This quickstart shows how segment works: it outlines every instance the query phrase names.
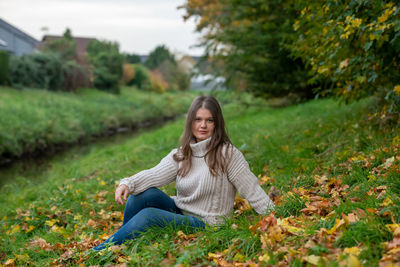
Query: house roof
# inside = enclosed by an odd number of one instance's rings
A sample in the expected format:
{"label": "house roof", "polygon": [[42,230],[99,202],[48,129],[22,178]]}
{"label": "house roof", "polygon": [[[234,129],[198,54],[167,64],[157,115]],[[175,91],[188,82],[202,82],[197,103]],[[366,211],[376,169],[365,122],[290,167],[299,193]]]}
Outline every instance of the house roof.
{"label": "house roof", "polygon": [[0,27],[16,35],[27,42],[31,43],[34,47],[35,46],[39,43],[39,41],[29,35],[25,33],[21,30],[12,25],[0,18]]}
{"label": "house roof", "polygon": [[[91,41],[95,41],[96,39],[97,38],[83,37],[73,37],[76,43],[77,48],[77,52],[78,56],[79,57],[83,56],[86,52],[87,47]],[[44,44],[42,43],[50,42],[63,38],[63,36],[49,35],[45,35],[44,37],[43,35],[42,41],[40,45],[41,46]]]}

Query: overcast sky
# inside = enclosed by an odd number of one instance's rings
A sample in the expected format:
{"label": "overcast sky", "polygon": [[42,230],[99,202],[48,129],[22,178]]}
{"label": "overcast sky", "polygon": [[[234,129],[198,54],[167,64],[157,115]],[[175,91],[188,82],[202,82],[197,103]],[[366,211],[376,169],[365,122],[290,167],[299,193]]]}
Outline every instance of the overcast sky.
{"label": "overcast sky", "polygon": [[[204,51],[200,48],[190,48],[198,43],[199,33],[194,33],[195,25],[193,20],[184,22],[182,17],[184,10],[176,8],[186,0],[0,0],[0,17],[7,22],[40,41],[45,34],[60,35],[65,32],[66,28],[70,28],[73,36],[90,37],[112,41],[118,41],[121,51],[130,53],[147,54],[159,44],[164,44],[173,52],[179,52],[194,55],[199,55]],[[48,31],[43,31],[44,27],[48,27]]]}

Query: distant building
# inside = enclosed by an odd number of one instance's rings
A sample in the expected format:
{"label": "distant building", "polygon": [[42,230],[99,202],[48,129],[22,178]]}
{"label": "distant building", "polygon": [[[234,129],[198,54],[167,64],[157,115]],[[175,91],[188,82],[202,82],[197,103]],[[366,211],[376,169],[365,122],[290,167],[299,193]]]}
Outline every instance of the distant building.
{"label": "distant building", "polygon": [[[76,43],[76,53],[77,61],[82,64],[85,64],[86,62],[85,56],[87,48],[90,42],[96,40],[95,38],[81,37],[73,37]],[[40,51],[41,47],[43,47],[45,43],[49,43],[57,40],[63,38],[63,36],[47,35],[45,35],[42,39],[41,43],[37,46]]]}
{"label": "distant building", "polygon": [[198,74],[191,78],[191,89],[194,90],[202,91],[221,90],[226,90],[225,86],[222,84],[225,82],[225,78],[221,77],[216,77],[211,74]]}
{"label": "distant building", "polygon": [[4,50],[8,51],[11,55],[15,55],[20,56],[24,54],[28,54],[33,52],[39,41],[37,40],[0,18],[0,50]]}

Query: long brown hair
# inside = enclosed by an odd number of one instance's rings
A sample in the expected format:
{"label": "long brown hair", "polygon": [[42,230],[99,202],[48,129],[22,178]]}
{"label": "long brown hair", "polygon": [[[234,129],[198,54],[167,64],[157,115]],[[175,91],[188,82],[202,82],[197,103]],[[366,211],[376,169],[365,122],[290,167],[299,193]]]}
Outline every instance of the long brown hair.
{"label": "long brown hair", "polygon": [[[192,126],[196,116],[198,109],[203,108],[207,109],[211,112],[214,122],[214,131],[211,137],[211,139],[207,147],[207,152],[205,156],[205,159],[212,175],[216,176],[219,174],[226,172],[228,159],[228,149],[232,144],[227,134],[221,108],[217,100],[211,96],[198,96],[192,103],[188,111],[186,121],[185,128],[180,140],[181,146],[173,157],[175,161],[182,161],[181,166],[177,173],[183,177],[187,175],[193,165],[191,160],[192,154],[190,143],[196,140],[192,132]],[[226,144],[225,153],[223,153],[223,148]]]}

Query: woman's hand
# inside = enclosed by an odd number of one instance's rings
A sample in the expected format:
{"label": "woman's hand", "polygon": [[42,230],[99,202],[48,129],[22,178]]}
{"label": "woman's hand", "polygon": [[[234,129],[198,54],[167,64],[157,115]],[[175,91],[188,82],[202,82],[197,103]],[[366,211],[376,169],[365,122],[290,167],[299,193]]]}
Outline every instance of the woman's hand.
{"label": "woman's hand", "polygon": [[124,204],[124,202],[121,197],[123,196],[124,200],[126,201],[129,194],[129,189],[127,185],[121,185],[117,187],[115,194],[115,201],[120,204]]}

